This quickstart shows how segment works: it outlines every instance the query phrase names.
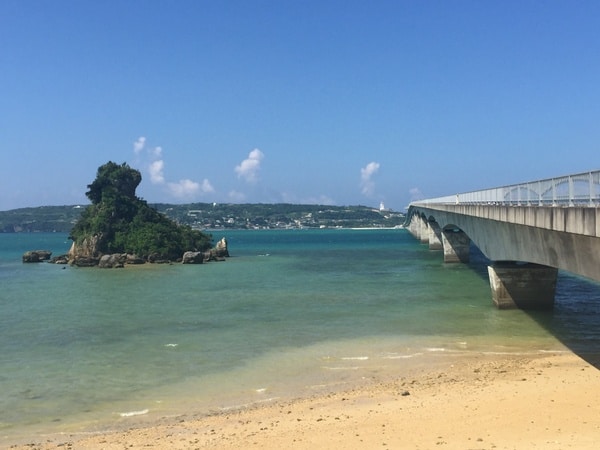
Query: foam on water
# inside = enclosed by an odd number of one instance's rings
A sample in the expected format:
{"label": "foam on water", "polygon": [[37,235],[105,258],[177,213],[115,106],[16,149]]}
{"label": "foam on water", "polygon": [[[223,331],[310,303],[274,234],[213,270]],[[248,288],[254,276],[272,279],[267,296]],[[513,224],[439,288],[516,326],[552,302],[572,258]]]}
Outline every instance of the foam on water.
{"label": "foam on water", "polygon": [[424,353],[412,353],[414,354],[398,355],[386,355],[382,356],[382,358],[387,359],[409,359],[424,355],[422,354]]}
{"label": "foam on water", "polygon": [[119,413],[119,416],[122,417],[130,417],[148,414],[149,413],[149,409],[144,409],[142,410],[132,411]]}

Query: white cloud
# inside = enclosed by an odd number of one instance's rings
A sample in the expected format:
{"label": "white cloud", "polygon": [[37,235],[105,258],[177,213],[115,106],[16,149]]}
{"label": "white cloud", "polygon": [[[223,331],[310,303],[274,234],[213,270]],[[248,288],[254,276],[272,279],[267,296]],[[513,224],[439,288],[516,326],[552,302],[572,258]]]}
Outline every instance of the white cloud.
{"label": "white cloud", "polygon": [[200,191],[201,185],[197,182],[187,179],[183,179],[176,183],[172,182],[167,183],[168,188],[172,195],[179,198],[192,196]]}
{"label": "white cloud", "polygon": [[200,183],[187,179],[183,179],[176,183],[174,182],[168,182],[167,185],[170,193],[177,198],[181,198],[190,197],[196,194],[201,193],[211,193],[215,191],[213,187],[208,179],[204,179],[202,183]]}
{"label": "white cloud", "polygon": [[165,180],[163,172],[164,168],[164,160],[155,160],[149,164],[148,168],[150,176],[151,182],[154,184],[164,184]]}
{"label": "white cloud", "polygon": [[361,168],[361,182],[360,184],[362,193],[367,196],[372,196],[375,191],[375,184],[372,178],[378,171],[380,167],[380,164],[376,162],[370,162],[363,168]]}
{"label": "white cloud", "polygon": [[140,137],[133,143],[133,148],[135,155],[146,161],[147,172],[150,178],[151,184],[160,185],[171,195],[178,198],[190,197],[196,194],[204,194],[216,192],[214,188],[208,179],[204,179],[201,183],[188,179],[182,179],[177,182],[168,181],[164,175],[165,164],[162,147],[158,146],[151,148],[146,147],[146,137]]}
{"label": "white cloud", "polygon": [[144,149],[146,138],[142,136],[141,136],[134,142],[133,147],[134,153],[137,155]]}
{"label": "white cloud", "polygon": [[264,159],[264,154],[258,149],[254,149],[249,153],[248,157],[244,160],[238,165],[234,169],[238,176],[238,178],[243,178],[248,182],[253,183],[258,180],[258,173],[262,159]]}
{"label": "white cloud", "polygon": [[204,179],[201,186],[201,191],[204,193],[212,193],[216,191],[208,179]]}

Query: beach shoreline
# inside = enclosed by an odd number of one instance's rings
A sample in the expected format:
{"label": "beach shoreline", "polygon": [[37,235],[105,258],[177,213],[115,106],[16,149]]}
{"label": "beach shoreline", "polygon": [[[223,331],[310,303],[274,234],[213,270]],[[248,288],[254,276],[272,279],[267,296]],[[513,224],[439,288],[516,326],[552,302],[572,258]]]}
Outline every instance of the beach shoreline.
{"label": "beach shoreline", "polygon": [[391,379],[373,381],[349,390],[332,391],[307,398],[267,402],[243,408],[206,415],[192,411],[176,417],[161,418],[157,423],[123,423],[120,429],[42,436],[30,436],[25,442],[5,442],[7,449],[86,449],[165,448],[175,449],[204,448],[233,449],[253,447],[269,449],[292,448],[298,449],[321,448],[460,448],[487,449],[496,448],[593,449],[600,439],[600,371],[576,355],[566,352],[539,356],[507,355],[475,355],[431,369],[422,369]]}

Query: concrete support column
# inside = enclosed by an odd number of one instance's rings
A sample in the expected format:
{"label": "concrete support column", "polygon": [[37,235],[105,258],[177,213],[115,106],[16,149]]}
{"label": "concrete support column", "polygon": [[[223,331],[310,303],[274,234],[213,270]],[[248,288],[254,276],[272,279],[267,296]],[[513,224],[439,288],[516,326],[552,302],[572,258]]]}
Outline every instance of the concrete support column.
{"label": "concrete support column", "polygon": [[411,220],[405,228],[406,228],[413,237],[415,237],[414,234],[414,219],[411,219]]}
{"label": "concrete support column", "polygon": [[421,230],[420,233],[420,242],[423,243],[428,243],[429,241],[429,224],[425,219],[421,218],[420,223]]}
{"label": "concrete support column", "polygon": [[417,216],[413,216],[410,223],[409,224],[408,229],[412,236],[416,239],[420,239],[420,229],[419,220],[420,220]]}
{"label": "concrete support column", "polygon": [[429,250],[439,250],[443,249],[442,238],[442,230],[437,222],[431,221],[429,224]]}
{"label": "concrete support column", "polygon": [[488,271],[494,304],[500,309],[518,308],[523,309],[552,309],[554,301],[558,269],[546,266],[534,264],[522,264],[511,262],[497,262],[488,267]]}
{"label": "concrete support column", "polygon": [[470,244],[470,239],[462,230],[442,230],[442,241],[444,253],[444,262],[449,263],[460,262],[465,263],[469,262]]}

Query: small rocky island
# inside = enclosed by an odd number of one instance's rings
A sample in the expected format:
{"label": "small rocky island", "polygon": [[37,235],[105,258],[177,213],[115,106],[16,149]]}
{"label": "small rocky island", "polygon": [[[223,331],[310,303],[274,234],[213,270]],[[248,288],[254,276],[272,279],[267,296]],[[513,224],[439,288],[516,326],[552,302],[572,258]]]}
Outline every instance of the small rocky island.
{"label": "small rocky island", "polygon": [[54,258],[47,251],[41,250],[30,251],[23,255],[23,262],[34,262],[47,261],[83,267],[96,266],[106,268],[123,267],[128,264],[180,262],[186,264],[196,264],[217,260],[222,260],[229,255],[226,240],[222,238],[213,248],[211,241],[212,237],[188,226],[178,224],[148,205],[145,201],[136,196],[135,191],[142,179],[141,173],[124,163],[120,165],[110,161],[98,168],[96,179],[89,186],[86,195],[91,202],[72,229],[69,236],[73,243],[68,253]]}

